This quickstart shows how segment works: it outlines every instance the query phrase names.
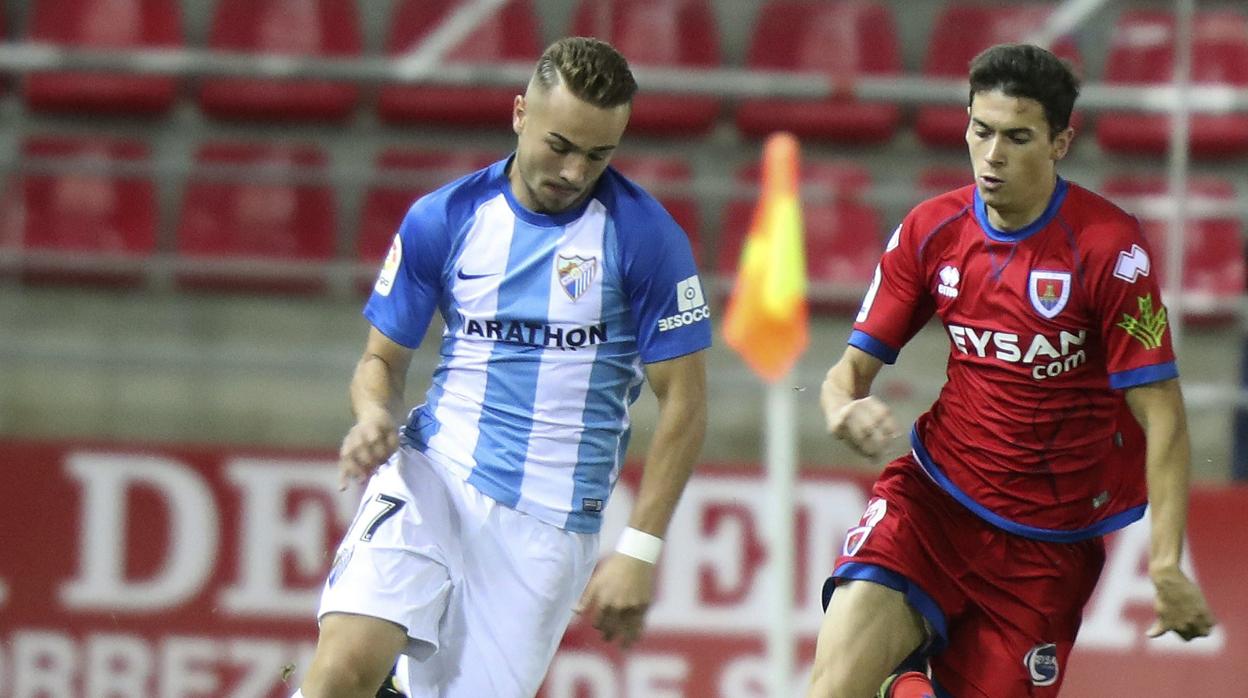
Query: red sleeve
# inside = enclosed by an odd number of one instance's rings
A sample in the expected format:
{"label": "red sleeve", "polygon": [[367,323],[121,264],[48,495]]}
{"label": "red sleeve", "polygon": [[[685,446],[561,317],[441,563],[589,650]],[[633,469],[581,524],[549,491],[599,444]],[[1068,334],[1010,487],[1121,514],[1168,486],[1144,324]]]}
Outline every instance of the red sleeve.
{"label": "red sleeve", "polygon": [[857,315],[849,343],[889,364],[894,362],[900,349],[927,321],[936,309],[919,258],[919,247],[923,242],[913,211],[894,232],[890,239]]}
{"label": "red sleeve", "polygon": [[1177,372],[1169,322],[1157,279],[1158,266],[1136,220],[1131,218],[1109,224],[1101,232],[1091,231],[1098,243],[1089,258],[1089,281],[1093,304],[1099,317],[1106,356],[1106,365],[1111,387],[1121,389],[1177,377]]}

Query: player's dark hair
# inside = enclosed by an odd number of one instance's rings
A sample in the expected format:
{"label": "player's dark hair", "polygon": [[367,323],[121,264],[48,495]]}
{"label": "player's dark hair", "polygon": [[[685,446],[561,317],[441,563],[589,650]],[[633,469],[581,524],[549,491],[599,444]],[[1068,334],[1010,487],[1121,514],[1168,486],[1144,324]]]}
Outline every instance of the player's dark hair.
{"label": "player's dark hair", "polygon": [[1025,44],[1000,44],[987,49],[976,56],[970,63],[970,104],[977,93],[999,90],[1009,97],[1034,99],[1042,105],[1052,136],[1066,129],[1069,125],[1074,104],[1079,92],[1080,83],[1067,63],[1050,52],[1037,46]]}
{"label": "player's dark hair", "polygon": [[566,37],[555,42],[545,50],[536,65],[533,81],[545,91],[561,83],[577,98],[601,108],[611,108],[630,103],[637,90],[637,85],[625,58],[608,43],[593,38],[579,37]]}

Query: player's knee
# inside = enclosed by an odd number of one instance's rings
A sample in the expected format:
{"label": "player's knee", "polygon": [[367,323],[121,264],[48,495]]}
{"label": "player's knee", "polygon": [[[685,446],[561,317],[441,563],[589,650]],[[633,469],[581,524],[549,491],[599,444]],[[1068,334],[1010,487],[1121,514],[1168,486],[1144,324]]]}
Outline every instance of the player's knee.
{"label": "player's knee", "polygon": [[349,646],[332,643],[320,644],[302,684],[302,690],[305,698],[372,698],[386,679],[397,653],[385,653],[374,647],[366,647],[361,645]]}
{"label": "player's knee", "polygon": [[318,653],[303,682],[301,688],[304,698],[373,698],[386,678],[386,669],[378,670],[379,663],[372,661],[362,661],[358,658],[343,655],[329,656]]}
{"label": "player's knee", "polygon": [[305,677],[302,688],[305,698],[374,698],[407,639],[403,628],[395,624],[372,617],[347,614],[328,614],[322,619],[320,636],[314,657]]}
{"label": "player's knee", "polygon": [[872,694],[873,689],[852,671],[847,662],[832,662],[817,662],[812,668],[811,685],[806,698],[866,698]]}

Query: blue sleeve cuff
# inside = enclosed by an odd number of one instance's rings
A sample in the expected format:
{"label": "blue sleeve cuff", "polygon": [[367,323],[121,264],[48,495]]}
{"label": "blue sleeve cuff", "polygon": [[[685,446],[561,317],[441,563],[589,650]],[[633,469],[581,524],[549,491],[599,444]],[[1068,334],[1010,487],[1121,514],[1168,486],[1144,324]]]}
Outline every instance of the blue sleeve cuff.
{"label": "blue sleeve cuff", "polygon": [[688,342],[666,346],[658,350],[651,350],[641,357],[643,364],[648,364],[666,361],[684,356],[708,349],[713,344],[708,336],[704,341],[700,339],[695,342]]}
{"label": "blue sleeve cuff", "polygon": [[1178,377],[1177,364],[1173,361],[1163,363],[1115,373],[1109,374],[1109,383],[1111,388],[1119,390],[1171,379]]}
{"label": "blue sleeve cuff", "polygon": [[370,303],[365,308],[363,314],[375,328],[392,341],[410,349],[416,349],[420,346],[423,336],[412,337],[400,331],[389,323],[383,313],[376,311]]}
{"label": "blue sleeve cuff", "polygon": [[887,364],[894,364],[899,354],[899,349],[895,349],[860,330],[853,330],[847,343],[879,359]]}

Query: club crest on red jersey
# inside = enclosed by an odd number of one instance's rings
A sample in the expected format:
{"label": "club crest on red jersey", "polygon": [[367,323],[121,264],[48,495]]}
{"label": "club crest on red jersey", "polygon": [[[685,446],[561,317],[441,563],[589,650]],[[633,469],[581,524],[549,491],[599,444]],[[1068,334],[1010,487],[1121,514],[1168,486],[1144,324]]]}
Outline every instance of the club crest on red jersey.
{"label": "club crest on red jersey", "polygon": [[1069,298],[1071,285],[1071,273],[1067,272],[1036,270],[1031,270],[1028,285],[1030,299],[1033,307],[1041,316],[1051,319],[1059,314],[1065,307]]}

